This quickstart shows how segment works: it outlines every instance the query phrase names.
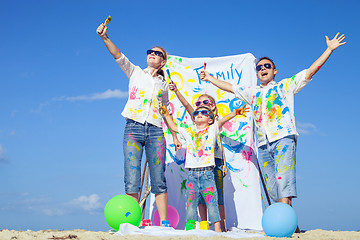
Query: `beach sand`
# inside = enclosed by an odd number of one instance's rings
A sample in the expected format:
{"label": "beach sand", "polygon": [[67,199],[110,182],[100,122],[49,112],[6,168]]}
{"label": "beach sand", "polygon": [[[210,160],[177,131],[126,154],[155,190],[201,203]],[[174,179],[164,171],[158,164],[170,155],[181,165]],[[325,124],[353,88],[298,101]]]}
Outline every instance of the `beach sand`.
{"label": "beach sand", "polygon": [[140,240],[144,239],[149,240],[173,240],[177,239],[186,240],[214,240],[218,239],[223,240],[236,239],[240,240],[245,239],[259,240],[282,239],[318,240],[360,240],[360,232],[350,231],[336,231],[314,230],[307,231],[299,234],[295,234],[290,238],[275,238],[269,237],[257,238],[243,238],[213,237],[182,236],[164,237],[159,237],[144,235],[133,235],[119,236],[106,232],[98,232],[82,230],[61,231],[59,230],[23,231],[4,230],[0,230],[0,240],[30,240],[37,239],[42,240],[55,239],[62,240],[60,239],[87,240]]}

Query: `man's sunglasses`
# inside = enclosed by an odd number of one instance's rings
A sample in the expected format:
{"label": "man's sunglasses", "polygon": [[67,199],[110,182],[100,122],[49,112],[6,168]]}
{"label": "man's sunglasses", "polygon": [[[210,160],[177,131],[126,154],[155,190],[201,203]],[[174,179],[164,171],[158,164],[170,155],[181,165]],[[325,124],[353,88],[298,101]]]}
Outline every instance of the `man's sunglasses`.
{"label": "man's sunglasses", "polygon": [[209,110],[197,110],[192,113],[194,119],[200,112],[201,115],[206,116],[210,116],[210,118],[212,118]]}
{"label": "man's sunglasses", "polygon": [[259,71],[264,67],[268,69],[271,69],[272,67],[270,63],[266,63],[263,65],[257,65],[256,67],[256,71]]}
{"label": "man's sunglasses", "polygon": [[204,101],[199,101],[195,102],[195,106],[198,107],[202,104],[204,105],[208,105],[212,104],[212,101],[208,100],[202,100]]}
{"label": "man's sunglasses", "polygon": [[157,56],[165,58],[164,57],[164,56],[162,52],[161,51],[151,50],[147,50],[147,55],[149,55],[153,53]]}

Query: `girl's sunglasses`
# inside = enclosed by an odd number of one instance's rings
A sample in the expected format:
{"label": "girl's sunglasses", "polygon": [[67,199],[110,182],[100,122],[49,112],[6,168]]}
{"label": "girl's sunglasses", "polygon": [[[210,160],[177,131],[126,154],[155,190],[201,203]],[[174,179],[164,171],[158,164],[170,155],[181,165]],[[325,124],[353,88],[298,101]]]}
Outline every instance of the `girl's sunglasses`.
{"label": "girl's sunglasses", "polygon": [[147,50],[147,55],[149,55],[153,53],[157,56],[162,57],[164,58],[163,53],[161,51],[151,50]]}
{"label": "girl's sunglasses", "polygon": [[272,66],[270,65],[272,64],[266,63],[264,65],[260,65],[256,66],[256,71],[259,71],[264,67],[268,69],[271,69]]}
{"label": "girl's sunglasses", "polygon": [[197,110],[192,113],[193,117],[193,118],[197,116],[199,113],[204,116],[210,116],[208,117],[212,118],[209,110]]}
{"label": "girl's sunglasses", "polygon": [[204,101],[199,101],[195,102],[195,106],[197,107],[201,105],[201,104],[206,105],[211,105],[212,103],[212,101],[208,100],[202,100]]}

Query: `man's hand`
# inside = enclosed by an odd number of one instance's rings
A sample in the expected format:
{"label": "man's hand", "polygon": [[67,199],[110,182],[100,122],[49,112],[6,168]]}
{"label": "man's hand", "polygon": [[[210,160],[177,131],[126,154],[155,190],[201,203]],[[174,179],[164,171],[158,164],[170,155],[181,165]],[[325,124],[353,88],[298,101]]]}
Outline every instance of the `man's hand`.
{"label": "man's hand", "polygon": [[200,73],[200,79],[203,81],[210,81],[211,76],[209,72],[202,70]]}
{"label": "man's hand", "polygon": [[340,37],[339,34],[341,33],[337,33],[333,39],[331,40],[329,40],[328,36],[325,36],[326,38],[327,47],[332,51],[333,51],[340,46],[346,44],[346,42],[342,42],[345,38],[344,34],[343,33]]}

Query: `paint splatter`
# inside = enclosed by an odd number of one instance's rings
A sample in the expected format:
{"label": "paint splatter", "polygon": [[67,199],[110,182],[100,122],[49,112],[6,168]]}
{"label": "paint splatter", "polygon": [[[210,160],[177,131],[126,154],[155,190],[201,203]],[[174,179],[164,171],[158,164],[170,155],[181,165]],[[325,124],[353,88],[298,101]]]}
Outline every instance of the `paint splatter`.
{"label": "paint splatter", "polygon": [[187,204],[188,208],[192,203],[192,202],[195,198],[195,192],[193,184],[190,181],[187,186],[188,195]]}
{"label": "paint splatter", "polygon": [[132,147],[133,147],[138,151],[140,151],[140,147],[137,145],[135,145],[137,144],[133,142]]}
{"label": "paint splatter", "polygon": [[206,200],[207,203],[209,204],[211,201],[213,197],[214,193],[214,187],[210,187],[206,188],[203,192],[203,195]]}

